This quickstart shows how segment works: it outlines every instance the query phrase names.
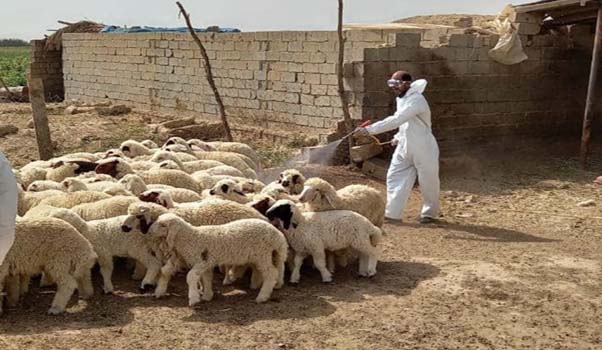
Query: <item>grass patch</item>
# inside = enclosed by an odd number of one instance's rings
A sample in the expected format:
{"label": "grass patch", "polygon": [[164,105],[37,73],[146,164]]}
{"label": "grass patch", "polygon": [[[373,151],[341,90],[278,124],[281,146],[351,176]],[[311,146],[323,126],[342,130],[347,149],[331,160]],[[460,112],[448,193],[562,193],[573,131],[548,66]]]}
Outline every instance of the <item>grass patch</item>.
{"label": "grass patch", "polygon": [[0,47],[0,75],[9,87],[14,86],[23,86],[27,84],[26,73],[30,58],[30,47]]}

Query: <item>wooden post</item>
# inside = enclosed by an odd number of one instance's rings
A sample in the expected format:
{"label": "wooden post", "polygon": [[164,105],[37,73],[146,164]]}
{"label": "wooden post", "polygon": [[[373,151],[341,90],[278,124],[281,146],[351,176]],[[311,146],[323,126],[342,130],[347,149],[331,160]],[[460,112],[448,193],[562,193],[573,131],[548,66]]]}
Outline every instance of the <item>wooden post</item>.
{"label": "wooden post", "polygon": [[[338,0],[338,24],[337,28],[339,49],[338,50],[337,78],[338,82],[338,91],[341,102],[346,130],[345,131],[346,135],[354,129],[351,118],[349,107],[344,88],[344,54],[346,38],[344,37],[343,28],[343,20],[344,0]],[[353,136],[348,138],[349,150],[350,154],[353,146]]]}
{"label": "wooden post", "polygon": [[42,79],[38,78],[29,78],[29,96],[32,107],[34,125],[36,134],[36,138],[40,157],[41,160],[47,160],[53,158],[53,150],[50,133],[46,112],[44,88]]}
{"label": "wooden post", "polygon": [[583,126],[581,144],[581,152],[580,152],[582,166],[585,170],[590,150],[591,130],[596,109],[595,108],[596,99],[595,94],[599,91],[598,78],[600,74],[600,60],[602,53],[602,6],[598,11],[596,28],[589,81],[584,119]]}
{"label": "wooden post", "polygon": [[227,119],[224,105],[218,90],[215,84],[210,62],[209,58],[203,44],[194,30],[189,15],[185,10],[183,6],[180,2],[176,2],[176,3],[180,10],[180,12],[184,17],[191,36],[199,48],[204,61],[204,66],[207,79],[212,90],[217,104],[220,117],[225,130],[227,141],[232,142],[233,138],[231,132]]}

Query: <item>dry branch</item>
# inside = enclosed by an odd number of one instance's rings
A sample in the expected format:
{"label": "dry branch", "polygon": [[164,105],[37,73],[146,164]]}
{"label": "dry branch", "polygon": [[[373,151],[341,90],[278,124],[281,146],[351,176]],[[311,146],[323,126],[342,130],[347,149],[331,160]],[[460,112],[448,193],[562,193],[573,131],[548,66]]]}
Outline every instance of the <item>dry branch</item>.
{"label": "dry branch", "polygon": [[190,33],[201,52],[204,62],[204,66],[208,82],[213,92],[217,104],[220,117],[226,133],[226,137],[227,141],[232,142],[233,140],[230,128],[227,119],[222,99],[216,86],[214,80],[209,58],[203,44],[193,28],[189,15],[185,10],[183,6],[180,2],[176,2],[176,3],[180,10],[180,12],[184,17]]}

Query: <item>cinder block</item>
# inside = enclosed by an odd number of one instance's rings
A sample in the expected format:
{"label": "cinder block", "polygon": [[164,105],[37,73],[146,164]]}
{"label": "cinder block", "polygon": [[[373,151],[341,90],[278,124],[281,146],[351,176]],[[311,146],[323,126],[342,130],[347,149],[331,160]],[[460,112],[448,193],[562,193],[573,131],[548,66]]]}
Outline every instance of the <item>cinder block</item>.
{"label": "cinder block", "polygon": [[476,35],[468,34],[452,34],[450,37],[449,46],[452,47],[474,47],[474,44],[477,37]]}
{"label": "cinder block", "polygon": [[417,33],[399,33],[395,34],[395,46],[398,47],[416,47],[416,48],[420,46],[421,36],[421,34]]}

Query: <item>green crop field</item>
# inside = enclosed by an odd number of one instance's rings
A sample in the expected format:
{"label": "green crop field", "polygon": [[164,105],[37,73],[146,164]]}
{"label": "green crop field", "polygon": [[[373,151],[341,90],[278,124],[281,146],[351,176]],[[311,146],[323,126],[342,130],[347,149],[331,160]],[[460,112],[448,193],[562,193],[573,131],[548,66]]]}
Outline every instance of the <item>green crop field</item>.
{"label": "green crop field", "polygon": [[26,46],[21,47],[0,47],[0,76],[5,81],[8,86],[17,86],[26,84],[26,72],[29,61],[29,53],[30,48]]}

